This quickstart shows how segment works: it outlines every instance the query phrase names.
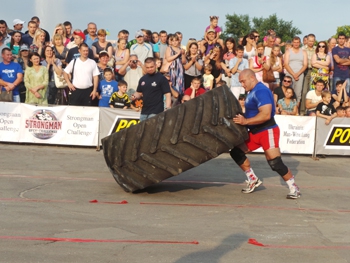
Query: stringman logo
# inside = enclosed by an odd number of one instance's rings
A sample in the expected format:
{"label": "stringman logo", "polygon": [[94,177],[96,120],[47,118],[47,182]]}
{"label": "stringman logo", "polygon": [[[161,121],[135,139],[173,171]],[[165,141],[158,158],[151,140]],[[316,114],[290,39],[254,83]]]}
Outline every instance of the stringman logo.
{"label": "stringman logo", "polygon": [[343,126],[338,126],[334,125],[330,131],[327,138],[324,146],[327,148],[340,149],[349,148],[350,150],[350,126],[342,125]]}
{"label": "stringman logo", "polygon": [[62,121],[59,121],[55,115],[54,112],[49,110],[41,109],[42,110],[38,110],[34,111],[31,117],[25,121],[25,128],[35,137],[39,139],[46,140],[51,138],[56,134],[58,130],[61,130],[62,126]]}
{"label": "stringman logo", "polygon": [[132,125],[135,125],[139,123],[140,121],[139,119],[133,118],[124,118],[126,117],[121,118],[117,117],[114,125],[110,133],[111,134],[119,131],[123,129],[128,128]]}

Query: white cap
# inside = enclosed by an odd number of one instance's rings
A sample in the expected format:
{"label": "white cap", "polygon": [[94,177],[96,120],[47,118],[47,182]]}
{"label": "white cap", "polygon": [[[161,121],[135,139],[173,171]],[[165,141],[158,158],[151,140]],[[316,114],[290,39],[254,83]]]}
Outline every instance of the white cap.
{"label": "white cap", "polygon": [[14,19],[13,21],[13,25],[22,24],[24,24],[26,22],[19,19]]}

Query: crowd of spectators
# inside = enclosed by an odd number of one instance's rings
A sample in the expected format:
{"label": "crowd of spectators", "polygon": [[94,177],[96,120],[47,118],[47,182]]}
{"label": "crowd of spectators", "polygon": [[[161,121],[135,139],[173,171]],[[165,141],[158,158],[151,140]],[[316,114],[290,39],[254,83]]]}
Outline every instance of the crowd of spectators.
{"label": "crowd of spectators", "polygon": [[[227,85],[244,108],[245,91],[242,87],[238,77],[242,70],[249,68],[255,73],[257,77],[274,95],[278,115],[316,115],[325,118],[327,124],[335,117],[350,117],[349,84],[350,49],[348,37],[340,32],[336,38],[331,38],[326,41],[317,41],[315,34],[309,34],[301,40],[297,35],[290,40],[282,43],[281,39],[272,28],[267,32],[253,31],[237,40],[232,37],[221,39],[221,29],[218,25],[218,17],[210,15],[210,24],[205,30],[203,39],[190,38],[185,44],[181,32],[169,33],[164,30],[156,32],[146,29],[139,29],[131,40],[129,32],[125,29],[120,31],[116,43],[111,43],[106,38],[108,32],[104,29],[98,29],[96,23],[90,22],[85,30],[75,29],[69,21],[57,24],[52,35],[40,27],[40,19],[35,16],[27,23],[19,19],[14,19],[10,29],[5,20],[0,20],[0,84],[2,91],[13,92],[13,102],[22,102],[36,104],[76,105],[110,107],[142,111],[142,93],[137,93],[140,89],[140,81],[146,74],[155,74],[146,68],[145,61],[155,63],[157,72],[163,76],[169,85],[172,106],[185,102],[222,85]],[[273,79],[265,77],[271,72]],[[21,32],[27,24],[27,32]],[[165,104],[165,94],[161,103]],[[151,56],[155,60],[148,60]]]}

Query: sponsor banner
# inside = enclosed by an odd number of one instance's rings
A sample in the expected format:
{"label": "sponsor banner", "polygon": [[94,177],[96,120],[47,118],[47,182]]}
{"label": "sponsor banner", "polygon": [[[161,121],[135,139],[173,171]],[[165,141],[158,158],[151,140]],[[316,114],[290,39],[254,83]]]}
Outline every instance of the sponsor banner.
{"label": "sponsor banner", "polygon": [[38,106],[25,104],[21,104],[21,115],[22,115],[20,131],[20,142],[73,145],[86,146],[93,146],[97,144],[99,121],[99,108],[95,107],[57,106],[58,107]]}
{"label": "sponsor banner", "polygon": [[[104,108],[100,108],[100,139],[110,135],[123,129],[130,127],[131,125],[135,125],[139,123],[140,113],[133,110],[128,109],[122,110],[124,109]],[[101,140],[99,140],[100,146],[101,144]]]}
{"label": "sponsor banner", "polygon": [[325,118],[317,118],[317,137],[315,150],[315,154],[336,155],[350,155],[350,118],[337,118],[333,119],[329,125],[325,124]]}
{"label": "sponsor banner", "polygon": [[13,142],[19,142],[20,135],[21,115],[21,104],[19,103],[4,102],[0,102],[0,141]]}
{"label": "sponsor banner", "polygon": [[[311,116],[298,116],[280,115],[276,115],[275,120],[278,125],[280,129],[280,138],[279,142],[280,148],[281,153],[296,154],[312,154],[314,150],[316,118]],[[260,148],[254,152],[263,152],[262,148]]]}

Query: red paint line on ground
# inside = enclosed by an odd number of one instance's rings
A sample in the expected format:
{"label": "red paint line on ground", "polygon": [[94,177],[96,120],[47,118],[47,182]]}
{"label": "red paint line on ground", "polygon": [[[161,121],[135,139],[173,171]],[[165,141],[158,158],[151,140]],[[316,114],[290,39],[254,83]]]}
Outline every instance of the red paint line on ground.
{"label": "red paint line on ground", "polygon": [[182,241],[160,240],[113,240],[105,239],[107,240],[94,239],[90,239],[68,238],[58,238],[40,237],[36,237],[14,236],[0,236],[0,239],[15,240],[37,241],[58,242],[62,242],[83,243],[133,243],[146,244],[144,243],[151,244],[199,244],[199,242],[197,241]]}
{"label": "red paint line on ground", "polygon": [[261,209],[282,210],[298,211],[317,212],[332,212],[332,213],[336,212],[349,213],[350,211],[350,210],[332,210],[326,209],[306,208],[286,207],[264,206],[244,205],[222,204],[202,204],[180,203],[172,203],[150,202],[140,202],[141,205],[150,205],[177,206],[181,206],[202,207],[227,207],[238,208],[257,209]]}
{"label": "red paint line on ground", "polygon": [[[76,201],[72,200],[55,200],[39,199],[35,199],[17,198],[0,198],[0,201],[17,202],[29,202],[48,203],[76,203]],[[119,201],[104,201],[92,200],[88,202],[90,203],[107,204],[127,204],[129,203],[125,200]]]}
{"label": "red paint line on ground", "polygon": [[272,248],[295,249],[319,249],[338,250],[346,250],[350,249],[350,246],[303,246],[297,245],[299,246],[291,245],[273,245],[263,244],[259,242],[255,239],[249,239],[248,241],[248,245],[249,244],[266,248]]}

